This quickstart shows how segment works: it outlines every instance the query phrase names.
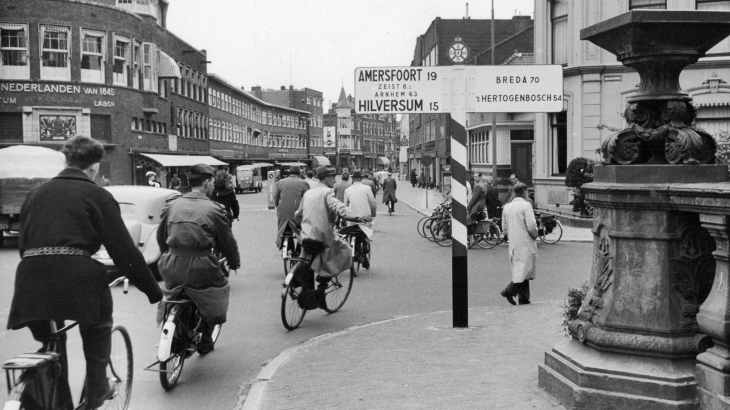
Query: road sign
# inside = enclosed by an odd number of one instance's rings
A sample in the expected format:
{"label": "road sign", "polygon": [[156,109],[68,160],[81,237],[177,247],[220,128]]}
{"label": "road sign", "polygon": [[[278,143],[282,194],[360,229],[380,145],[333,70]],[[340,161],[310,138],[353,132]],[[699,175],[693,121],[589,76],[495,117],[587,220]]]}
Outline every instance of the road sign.
{"label": "road sign", "polygon": [[[559,65],[500,65],[498,66],[456,66],[356,68],[355,73],[355,109],[358,114],[415,113],[450,113],[454,98],[466,98],[466,112],[558,112],[563,110],[563,68]],[[466,95],[453,95],[451,81],[457,77],[465,77],[466,87]]]}
{"label": "road sign", "polygon": [[499,66],[475,66],[474,80],[473,87],[467,87],[467,112],[558,112],[563,110],[563,68],[559,65],[520,65],[514,66],[503,65]]}
{"label": "road sign", "polygon": [[423,155],[421,159],[421,163],[426,166],[430,166],[432,164],[433,160],[434,159],[430,156],[426,154],[427,155]]}
{"label": "road sign", "polygon": [[418,113],[449,112],[445,104],[450,101],[449,91],[450,83],[442,74],[451,70],[450,66],[438,66],[436,67],[393,67],[359,68],[355,69],[355,108],[357,114]]}

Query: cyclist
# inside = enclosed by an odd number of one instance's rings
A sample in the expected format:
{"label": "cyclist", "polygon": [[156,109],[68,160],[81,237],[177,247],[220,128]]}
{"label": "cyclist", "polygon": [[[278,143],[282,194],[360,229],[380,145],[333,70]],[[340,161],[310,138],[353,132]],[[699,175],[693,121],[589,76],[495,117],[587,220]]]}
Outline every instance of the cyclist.
{"label": "cyclist", "polygon": [[295,216],[301,227],[301,235],[303,239],[311,239],[323,242],[325,247],[321,255],[313,261],[312,268],[318,275],[319,288],[317,289],[320,307],[325,307],[324,292],[331,278],[350,268],[352,264],[351,249],[348,244],[334,233],[334,225],[338,215],[345,220],[357,222],[369,222],[373,219],[369,216],[358,216],[335,197],[332,189],[335,183],[336,170],[332,165],[319,166],[316,171],[316,176],[319,180],[319,184],[305,193]]}
{"label": "cyclist", "polygon": [[208,198],[213,192],[215,171],[210,165],[198,164],[191,167],[189,179],[191,192],[169,202],[163,210],[157,234],[157,241],[162,253],[158,263],[159,271],[165,282],[166,289],[165,294],[167,298],[175,298],[184,290],[187,296],[198,306],[205,323],[201,341],[198,347],[198,353],[204,355],[214,350],[212,331],[215,325],[225,323],[230,291],[230,287],[226,278],[220,268],[219,259],[210,251],[217,248],[227,259],[230,269],[235,270],[241,266],[237,243],[228,224],[228,220],[224,208]]}
{"label": "cyclist", "polygon": [[388,172],[388,176],[385,180],[382,185],[383,189],[383,203],[389,206],[389,212],[394,212],[394,204],[397,203],[396,192],[397,185],[396,180],[392,178],[392,173]]}
{"label": "cyclist", "polygon": [[486,184],[482,179],[482,174],[478,172],[475,176],[475,182],[471,197],[467,206],[467,225],[470,235],[472,232],[477,222],[485,219],[484,211],[486,208],[486,200],[487,188]]}
{"label": "cyclist", "polygon": [[211,196],[212,200],[222,205],[225,209],[229,224],[231,226],[234,219],[238,219],[239,215],[239,206],[233,187],[231,176],[226,171],[218,171],[215,177],[214,190]]}
{"label": "cyclist", "polygon": [[[16,271],[15,289],[7,327],[12,330],[28,326],[35,339],[47,345],[52,336],[49,321],[54,320],[63,328],[63,319],[78,321],[86,362],[86,376],[87,408],[97,408],[115,392],[106,379],[106,368],[110,358],[113,304],[105,267],[90,257],[103,245],[119,269],[138,289],[146,294],[150,303],[156,303],[162,299],[162,293],[137,246],[130,236],[122,218],[118,204],[107,190],[94,183],[104,151],[102,144],[87,136],[75,136],[65,142],[61,150],[66,158],[66,168],[53,179],[31,190],[21,208],[21,227],[19,241],[19,249],[22,259]],[[73,407],[67,380],[67,365],[64,357],[62,381],[53,408]]]}
{"label": "cyclist", "polygon": [[287,229],[291,229],[290,222],[295,225],[295,213],[299,208],[304,193],[310,189],[309,183],[299,177],[300,169],[298,165],[293,165],[288,169],[282,170],[282,175],[286,177],[277,182],[274,197],[274,203],[277,211],[278,231],[276,239],[276,246],[281,251],[283,244],[281,240],[282,236]]}
{"label": "cyclist", "polygon": [[[357,216],[365,216],[369,215],[373,218],[376,217],[377,204],[370,188],[362,183],[362,175],[360,171],[353,172],[353,184],[345,190],[344,199],[344,204],[350,208]],[[361,255],[362,260],[360,261],[365,269],[370,269],[369,260],[365,255]],[[363,235],[365,243],[363,247],[363,254],[367,254],[367,250],[369,250],[369,239],[367,235]],[[348,225],[353,225],[354,223],[348,221]],[[369,223],[366,226],[370,227],[373,225]]]}
{"label": "cyclist", "polygon": [[374,198],[377,194],[377,188],[375,183],[373,179],[370,178],[370,173],[369,175],[368,171],[363,171],[362,174],[363,178],[361,182],[362,182],[363,185],[366,185],[371,188]]}

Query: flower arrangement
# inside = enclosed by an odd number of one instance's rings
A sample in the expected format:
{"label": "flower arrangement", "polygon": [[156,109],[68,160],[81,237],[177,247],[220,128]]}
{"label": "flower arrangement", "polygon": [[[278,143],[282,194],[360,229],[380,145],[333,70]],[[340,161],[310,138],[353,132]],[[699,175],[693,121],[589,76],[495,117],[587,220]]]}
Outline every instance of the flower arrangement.
{"label": "flower arrangement", "polygon": [[568,330],[568,323],[578,317],[578,313],[588,290],[588,283],[586,282],[579,288],[569,288],[567,299],[562,302],[561,306],[563,310],[562,316],[563,320],[562,326],[565,333],[566,337],[570,337],[570,334]]}

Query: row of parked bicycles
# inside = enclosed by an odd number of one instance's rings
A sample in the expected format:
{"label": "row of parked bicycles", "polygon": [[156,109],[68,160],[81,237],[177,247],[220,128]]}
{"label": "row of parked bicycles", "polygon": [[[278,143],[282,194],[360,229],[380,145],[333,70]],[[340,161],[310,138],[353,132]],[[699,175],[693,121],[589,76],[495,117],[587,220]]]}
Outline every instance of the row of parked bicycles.
{"label": "row of parked bicycles", "polygon": [[[417,224],[417,230],[420,236],[441,246],[451,246],[453,241],[452,234],[452,213],[451,202],[447,201],[436,206],[433,210],[432,215],[421,218]],[[467,227],[468,242],[467,247],[471,249],[475,246],[484,249],[491,249],[504,242],[508,242],[507,234],[501,230],[502,207],[499,207],[496,215],[490,218],[484,218]],[[559,242],[563,234],[563,227],[554,215],[535,212],[538,231],[538,247],[544,243],[553,244]]]}

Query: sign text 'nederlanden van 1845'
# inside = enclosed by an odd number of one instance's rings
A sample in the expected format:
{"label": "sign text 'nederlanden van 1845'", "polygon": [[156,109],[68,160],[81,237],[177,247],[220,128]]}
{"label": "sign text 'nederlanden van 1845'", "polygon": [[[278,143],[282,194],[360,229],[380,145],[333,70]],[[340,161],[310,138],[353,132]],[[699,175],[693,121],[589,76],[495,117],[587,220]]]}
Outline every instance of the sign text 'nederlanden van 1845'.
{"label": "sign text 'nederlanden van 1845'", "polygon": [[[447,113],[455,98],[464,98],[467,112],[556,112],[563,109],[562,67],[558,65],[504,66],[455,66],[358,68],[355,72],[355,109],[358,114],[401,113]],[[457,95],[451,91],[455,81],[461,83],[465,90]]]}

